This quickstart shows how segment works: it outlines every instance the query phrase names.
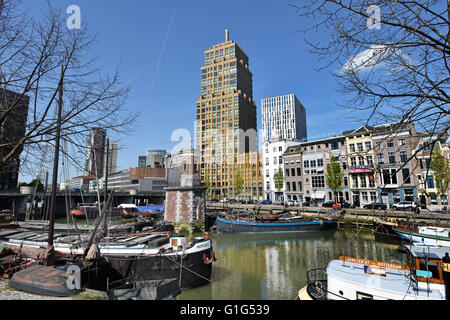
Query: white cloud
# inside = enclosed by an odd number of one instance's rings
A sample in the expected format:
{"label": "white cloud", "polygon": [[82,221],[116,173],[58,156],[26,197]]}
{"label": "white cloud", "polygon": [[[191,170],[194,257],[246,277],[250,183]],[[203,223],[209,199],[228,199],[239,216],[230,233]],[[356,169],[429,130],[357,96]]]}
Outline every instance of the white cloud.
{"label": "white cloud", "polygon": [[384,62],[395,54],[401,54],[401,50],[396,48],[383,45],[373,45],[369,48],[359,53],[355,56],[350,58],[342,67],[340,71],[341,73],[352,72],[358,72],[370,68],[370,69],[381,66]]}

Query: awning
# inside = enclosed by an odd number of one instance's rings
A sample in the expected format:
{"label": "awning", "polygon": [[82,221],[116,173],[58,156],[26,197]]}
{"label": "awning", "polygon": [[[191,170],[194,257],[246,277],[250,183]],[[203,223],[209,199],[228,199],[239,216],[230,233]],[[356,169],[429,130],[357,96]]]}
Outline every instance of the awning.
{"label": "awning", "polygon": [[323,199],[325,197],[326,193],[325,191],[318,191],[314,192],[311,192],[311,198],[314,199]]}

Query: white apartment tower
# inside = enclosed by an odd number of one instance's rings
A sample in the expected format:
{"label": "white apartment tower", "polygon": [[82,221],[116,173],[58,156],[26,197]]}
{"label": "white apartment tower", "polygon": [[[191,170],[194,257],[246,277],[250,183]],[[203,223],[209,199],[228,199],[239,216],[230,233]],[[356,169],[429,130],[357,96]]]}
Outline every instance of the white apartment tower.
{"label": "white apartment tower", "polygon": [[306,121],[306,113],[304,107],[294,94],[288,94],[279,96],[261,99],[262,119],[263,143],[273,140],[301,140],[307,138]]}

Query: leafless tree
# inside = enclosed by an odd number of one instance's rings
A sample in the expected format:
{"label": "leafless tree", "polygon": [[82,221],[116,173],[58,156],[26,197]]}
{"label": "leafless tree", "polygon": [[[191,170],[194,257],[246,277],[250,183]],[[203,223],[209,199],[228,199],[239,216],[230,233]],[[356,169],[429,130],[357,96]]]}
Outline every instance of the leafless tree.
{"label": "leafless tree", "polygon": [[[319,70],[331,68],[342,92],[350,97],[340,104],[369,125],[396,122],[400,125],[411,121],[419,132],[433,133],[437,140],[446,135],[450,128],[450,97],[449,92],[450,76],[450,0],[422,0],[418,1],[404,0],[303,0],[291,5],[306,24],[300,31],[306,34],[305,40],[311,52],[317,55],[323,62]],[[307,38],[313,33],[316,40],[312,41]]]}
{"label": "leafless tree", "polygon": [[[92,50],[96,37],[89,32],[87,24],[83,23],[80,29],[69,29],[66,22],[68,15],[60,10],[53,8],[48,2],[43,18],[32,17],[23,9],[19,0],[9,0],[5,2],[0,14],[0,69],[1,73],[0,88],[0,126],[1,130],[0,151],[0,167],[4,167],[23,149],[21,158],[23,165],[35,164],[41,161],[52,145],[57,127],[56,110],[59,88],[63,85],[63,108],[61,124],[61,140],[73,145],[73,150],[78,150],[72,157],[76,163],[77,157],[84,155],[85,135],[91,127],[99,127],[120,134],[129,131],[138,114],[126,109],[126,101],[129,91],[129,86],[122,82],[118,68],[111,75],[104,73],[97,58],[91,58]],[[9,128],[7,120],[21,112],[24,99],[29,99],[28,114],[24,135],[19,135]]]}

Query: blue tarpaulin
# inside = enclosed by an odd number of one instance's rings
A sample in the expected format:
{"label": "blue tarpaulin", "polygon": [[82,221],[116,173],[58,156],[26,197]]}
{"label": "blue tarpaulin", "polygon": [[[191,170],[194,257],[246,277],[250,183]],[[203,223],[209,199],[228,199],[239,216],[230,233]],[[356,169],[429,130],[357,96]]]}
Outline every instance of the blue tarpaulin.
{"label": "blue tarpaulin", "polygon": [[140,212],[151,212],[158,211],[163,211],[163,206],[138,206],[137,209]]}

